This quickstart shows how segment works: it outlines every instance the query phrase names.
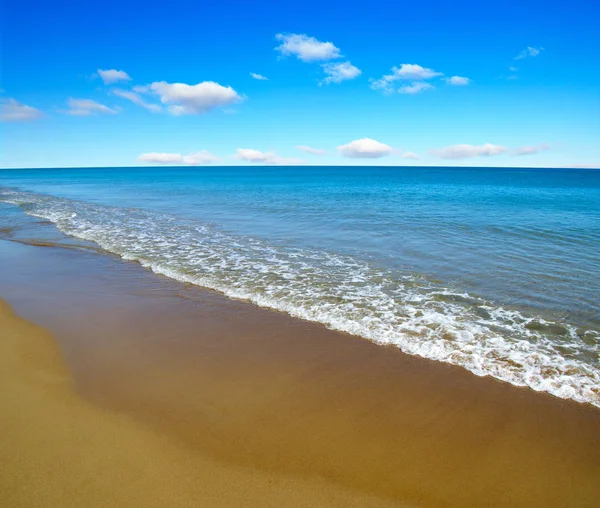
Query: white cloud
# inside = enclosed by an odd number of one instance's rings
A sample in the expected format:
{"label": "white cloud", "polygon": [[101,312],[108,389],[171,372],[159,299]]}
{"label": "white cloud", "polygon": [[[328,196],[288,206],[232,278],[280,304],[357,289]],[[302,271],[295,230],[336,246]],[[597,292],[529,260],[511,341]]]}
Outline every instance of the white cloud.
{"label": "white cloud", "polygon": [[90,116],[98,113],[103,114],[116,114],[117,111],[90,99],[77,99],[69,98],[67,102],[69,109],[61,112],[67,114],[77,116]]}
{"label": "white cloud", "polygon": [[127,81],[131,80],[130,76],[124,71],[111,69],[112,70],[106,70],[98,69],[97,73],[104,83],[105,84],[110,84],[115,83],[119,81]]}
{"label": "white cloud", "polygon": [[138,93],[130,91],[119,89],[113,89],[112,93],[117,96],[125,99],[130,101],[139,106],[147,109],[153,112],[158,112],[162,111],[161,106],[154,104],[146,103]]}
{"label": "white cloud", "polygon": [[533,145],[519,147],[514,150],[512,154],[518,156],[534,154],[538,153],[542,151],[548,150],[551,148],[549,144],[543,143],[543,144],[532,146]]}
{"label": "white cloud", "polygon": [[454,159],[471,158],[481,156],[490,156],[499,155],[509,150],[503,146],[486,143],[485,145],[477,146],[466,144],[459,144],[450,146],[440,149],[432,150],[432,153],[443,159]]}
{"label": "white cloud", "polygon": [[519,55],[515,57],[516,60],[523,59],[529,57],[534,57],[539,56],[540,52],[544,50],[542,47],[538,48],[528,46],[527,48],[522,51]]}
{"label": "white cloud", "polygon": [[274,152],[262,152],[257,150],[251,149],[238,148],[236,151],[236,158],[253,163],[259,163],[271,165],[295,165],[305,163],[301,159],[280,157]]}
{"label": "white cloud", "polygon": [[414,83],[400,87],[397,91],[402,94],[416,94],[425,91],[430,90],[435,88],[434,86],[428,83],[422,82],[414,82]]}
{"label": "white cloud", "polygon": [[420,158],[416,153],[412,152],[406,152],[402,154],[401,157],[405,159],[420,160]]}
{"label": "white cloud", "polygon": [[377,80],[371,79],[371,88],[377,90],[382,90],[385,92],[393,92],[394,82],[401,80],[416,81],[422,81],[431,79],[442,75],[444,74],[429,68],[425,68],[416,64],[401,64],[401,67],[392,67],[392,73],[388,75],[384,75],[381,79]]}
{"label": "white cloud", "polygon": [[351,64],[349,60],[342,63],[328,63],[321,65],[328,76],[324,79],[323,83],[329,84],[330,83],[340,83],[345,80],[353,79],[359,76],[362,72],[361,70]]}
{"label": "white cloud", "polygon": [[511,72],[517,72],[518,70],[518,68],[513,66],[510,66],[509,69]]}
{"label": "white cloud", "polygon": [[145,86],[137,86],[132,89],[138,93],[152,93],[160,97],[161,102],[166,105],[169,112],[174,115],[193,114],[199,114],[206,113],[214,109],[239,102],[244,99],[231,87],[225,87],[215,82],[209,81],[202,82],[195,85],[190,85],[182,83],[168,83],[163,81],[161,82],[155,82]]}
{"label": "white cloud", "polygon": [[341,57],[340,50],[332,42],[322,42],[313,37],[308,36],[304,34],[277,34],[276,39],[281,41],[281,45],[275,48],[278,51],[284,56],[294,55],[299,59],[305,62],[319,61],[335,59]]}
{"label": "white cloud", "polygon": [[446,82],[451,85],[459,86],[463,86],[467,85],[471,83],[471,79],[470,79],[466,77],[457,76],[453,76],[451,77],[446,79]]}
{"label": "white cloud", "polygon": [[0,119],[3,121],[28,121],[37,119],[43,116],[43,112],[35,108],[21,103],[11,98],[7,99],[2,99],[0,106]]}
{"label": "white cloud", "polygon": [[337,149],[344,157],[355,158],[379,158],[391,154],[393,150],[392,147],[369,138],[364,138],[355,140],[345,145],[338,146]]}
{"label": "white cloud", "polygon": [[262,75],[256,73],[250,72],[250,76],[254,79],[259,80],[268,80],[268,78]]}
{"label": "white cloud", "polygon": [[397,79],[408,80],[425,80],[442,75],[442,73],[433,70],[428,68],[423,68],[422,66],[415,64],[401,64],[400,68],[393,68],[394,74]]}
{"label": "white cloud", "polygon": [[256,150],[252,149],[248,149],[238,148],[236,151],[237,155],[236,156],[237,158],[251,162],[263,162],[267,159],[275,156],[275,152],[263,152]]}
{"label": "white cloud", "polygon": [[326,153],[326,150],[321,149],[317,149],[307,146],[301,145],[297,145],[296,148],[310,154],[317,155],[322,155]]}
{"label": "white cloud", "polygon": [[147,163],[169,165],[203,165],[212,163],[221,160],[217,156],[203,149],[202,151],[189,154],[190,155],[183,155],[176,153],[158,153],[154,152],[142,154],[136,158],[137,160]]}
{"label": "white cloud", "polygon": [[201,151],[192,153],[188,155],[183,156],[183,163],[187,165],[200,165],[209,164],[220,160],[220,158],[210,152],[206,150]]}

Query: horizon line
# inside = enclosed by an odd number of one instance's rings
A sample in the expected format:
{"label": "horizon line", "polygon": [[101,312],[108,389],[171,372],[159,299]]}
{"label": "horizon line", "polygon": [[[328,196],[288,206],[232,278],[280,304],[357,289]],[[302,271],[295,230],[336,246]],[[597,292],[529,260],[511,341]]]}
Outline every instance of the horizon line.
{"label": "horizon line", "polygon": [[600,169],[600,164],[596,165],[587,165],[583,164],[579,165],[557,166],[478,166],[474,165],[462,166],[458,165],[454,166],[434,165],[427,164],[419,165],[401,165],[365,164],[357,165],[347,164],[343,165],[329,164],[303,164],[285,165],[265,164],[231,165],[210,164],[190,165],[160,165],[135,165],[87,166],[49,166],[27,167],[0,167],[0,171],[25,170],[62,169],[157,169],[161,168],[186,169],[217,168],[291,168],[314,167],[339,168],[381,168],[402,169],[425,168],[462,169],[577,169]]}

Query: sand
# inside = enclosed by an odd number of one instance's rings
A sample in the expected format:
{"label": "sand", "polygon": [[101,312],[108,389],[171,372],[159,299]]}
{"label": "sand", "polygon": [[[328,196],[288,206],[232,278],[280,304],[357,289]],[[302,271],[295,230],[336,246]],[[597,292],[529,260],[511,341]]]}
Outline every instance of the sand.
{"label": "sand", "polygon": [[355,506],[399,506],[394,503],[329,485],[322,481],[294,479],[222,464],[186,450],[127,417],[100,409],[83,400],[73,391],[71,380],[52,337],[44,330],[14,315],[6,303],[0,302],[0,505],[8,507],[116,507],[120,506],[167,507],[204,506],[208,507]]}
{"label": "sand", "polygon": [[[9,430],[2,429],[2,442],[11,443],[10,459],[0,461],[14,469],[13,486],[35,488],[44,500],[51,483],[22,481],[28,475],[53,476],[57,490],[109,490],[99,497],[104,500],[117,495],[134,505],[164,505],[173,499],[179,507],[195,497],[205,506],[328,506],[377,506],[386,499],[427,507],[600,507],[600,412],[597,408],[474,375],[460,368],[405,355],[397,349],[378,346],[364,340],[155,275],[137,265],[115,257],[52,246],[40,247],[0,241],[0,293],[24,316],[51,330],[63,355],[74,386],[67,399],[90,415],[80,422],[78,439],[45,450],[40,443],[70,428],[41,394],[16,397],[15,402],[30,408],[10,410],[0,418],[19,418]],[[105,418],[110,432],[96,428]],[[59,499],[53,506],[69,505]],[[70,408],[69,416],[81,413]]]}

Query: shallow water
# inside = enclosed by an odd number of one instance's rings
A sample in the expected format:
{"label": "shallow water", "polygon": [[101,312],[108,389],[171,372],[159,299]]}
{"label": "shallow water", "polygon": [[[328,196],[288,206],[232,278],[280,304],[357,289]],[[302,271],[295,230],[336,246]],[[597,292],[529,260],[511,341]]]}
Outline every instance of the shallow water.
{"label": "shallow water", "polygon": [[[210,168],[9,170],[0,173],[0,200],[20,207],[25,213],[51,221],[64,233],[85,240],[167,276],[206,287],[385,344],[394,344],[408,353],[463,366],[478,375],[490,375],[509,382],[600,406],[600,172],[589,170],[557,170],[414,168],[310,168]],[[10,226],[18,217],[5,211],[5,222]]]}

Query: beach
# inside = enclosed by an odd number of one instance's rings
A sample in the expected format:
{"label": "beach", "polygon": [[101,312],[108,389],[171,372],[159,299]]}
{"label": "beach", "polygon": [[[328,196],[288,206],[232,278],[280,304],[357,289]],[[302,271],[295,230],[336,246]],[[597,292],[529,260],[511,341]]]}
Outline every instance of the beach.
{"label": "beach", "polygon": [[113,505],[183,506],[201,501],[207,506],[596,506],[600,497],[600,412],[594,407],[487,378],[481,378],[455,366],[419,358],[311,323],[156,275],[135,264],[70,243],[63,238],[36,240],[0,241],[0,294],[19,315],[44,327],[49,333],[12,315],[5,304],[2,308],[2,407],[2,465],[2,497],[15,506]]}
{"label": "beach", "polygon": [[395,506],[391,502],[360,494],[316,480],[298,479],[229,465],[192,452],[171,439],[135,422],[129,417],[97,408],[79,397],[73,390],[72,382],[53,338],[44,330],[17,317],[5,303],[0,302],[0,349],[2,358],[0,368],[2,414],[0,418],[2,474],[0,478],[0,494],[3,506],[19,507],[102,506],[196,506],[200,503],[205,506]]}
{"label": "beach", "polygon": [[600,1],[570,2],[556,10],[539,1],[477,2],[383,2],[357,6],[344,2],[143,2],[34,2],[10,1],[3,11],[0,116],[0,508],[600,508],[600,66]]}

